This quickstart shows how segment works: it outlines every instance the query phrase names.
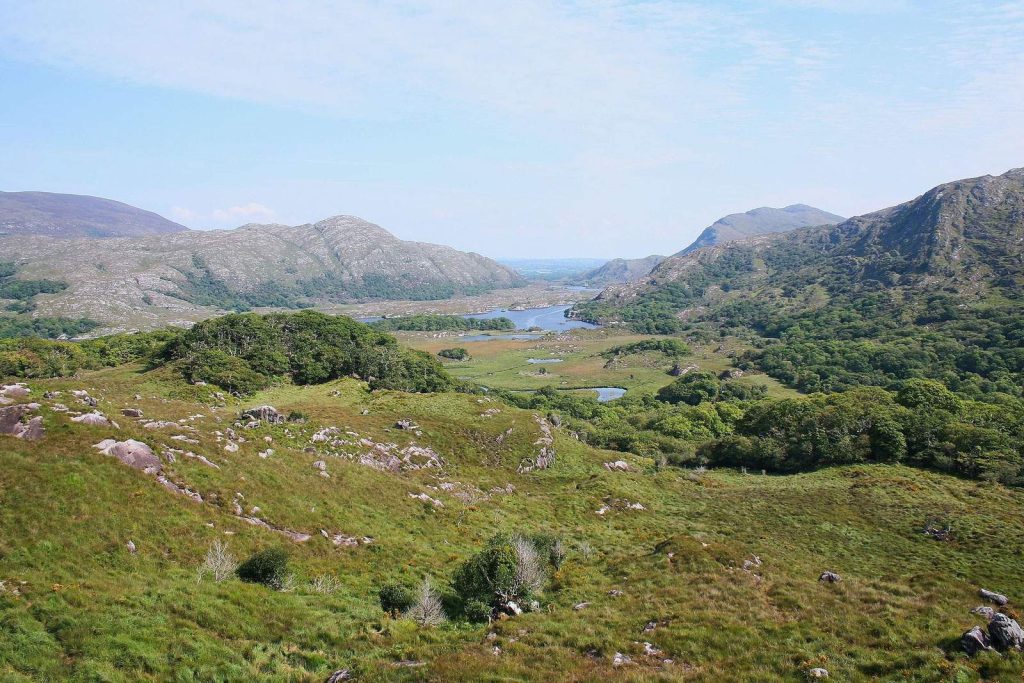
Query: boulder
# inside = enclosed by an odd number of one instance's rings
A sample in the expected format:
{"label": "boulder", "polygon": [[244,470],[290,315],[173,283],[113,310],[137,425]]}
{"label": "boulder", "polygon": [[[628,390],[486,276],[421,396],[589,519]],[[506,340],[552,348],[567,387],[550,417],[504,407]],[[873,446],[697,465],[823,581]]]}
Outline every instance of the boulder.
{"label": "boulder", "polygon": [[630,471],[630,466],[626,461],[622,460],[618,460],[610,462],[606,462],[602,465],[610,471]]}
{"label": "boulder", "polygon": [[343,681],[351,680],[351,675],[349,669],[342,669],[333,672],[326,680],[325,683],[340,683]]}
{"label": "boulder", "polygon": [[986,605],[983,605],[972,608],[969,613],[984,617],[987,621],[991,621],[996,612],[992,607]]}
{"label": "boulder", "polygon": [[28,387],[21,383],[17,383],[0,387],[0,395],[10,398],[21,398],[26,397],[32,392]]}
{"label": "boulder", "polygon": [[132,540],[128,540],[126,544],[126,548],[130,554],[134,554],[137,552],[137,548]]}
{"label": "boulder", "polygon": [[830,674],[826,669],[818,667],[808,670],[808,676],[813,679],[821,679],[828,678]]}
{"label": "boulder", "polygon": [[39,408],[39,404],[31,403],[8,406],[0,409],[0,434],[5,434],[28,440],[37,440],[43,437],[42,417],[37,416],[32,418],[26,422],[22,421],[25,416]]}
{"label": "boulder", "polygon": [[285,422],[285,419],[274,407],[267,405],[244,410],[240,415],[240,419],[247,419],[251,421],[264,422],[271,424],[277,424]]}
{"label": "boulder", "polygon": [[85,413],[76,417],[71,418],[72,422],[88,425],[99,426],[116,426],[104,415],[98,411],[94,411],[89,413]]}
{"label": "boulder", "polygon": [[162,468],[162,464],[159,458],[147,444],[130,439],[125,441],[117,441],[113,439],[107,439],[93,446],[103,453],[117,458],[124,464],[149,474],[158,474]]}
{"label": "boulder", "polygon": [[1004,595],[990,591],[983,588],[978,591],[980,596],[1000,606],[1004,606],[1009,602],[1008,598]]}
{"label": "boulder", "polygon": [[833,583],[837,583],[842,580],[841,576],[831,571],[824,571],[819,577],[819,582]]}
{"label": "boulder", "polygon": [[1024,645],[1024,631],[1016,620],[1002,613],[996,613],[990,622],[988,628],[991,642],[997,649],[1004,650],[1014,649],[1019,651]]}
{"label": "boulder", "polygon": [[125,408],[121,410],[122,415],[132,418],[142,418],[144,413],[140,409],[134,408]]}
{"label": "boulder", "polygon": [[961,639],[961,644],[964,650],[969,656],[973,656],[980,652],[992,649],[990,640],[988,636],[981,627],[975,626],[962,634]]}
{"label": "boulder", "polygon": [[410,420],[406,419],[401,419],[403,420],[398,420],[395,424],[396,428],[404,430],[414,430],[420,428]]}

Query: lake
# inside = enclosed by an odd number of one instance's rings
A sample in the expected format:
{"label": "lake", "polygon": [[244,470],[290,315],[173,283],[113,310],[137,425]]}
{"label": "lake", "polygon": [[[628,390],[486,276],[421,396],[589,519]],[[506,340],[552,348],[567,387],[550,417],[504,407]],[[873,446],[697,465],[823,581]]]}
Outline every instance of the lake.
{"label": "lake", "polygon": [[514,310],[500,309],[477,314],[471,314],[463,317],[479,319],[489,319],[504,317],[511,319],[519,330],[527,330],[534,327],[538,327],[547,332],[560,332],[572,329],[592,329],[598,327],[593,324],[578,320],[567,319],[564,315],[572,306],[552,306],[548,307],[520,310]]}
{"label": "lake", "polygon": [[595,387],[590,390],[597,392],[597,400],[600,402],[608,402],[620,398],[626,394],[626,389],[618,387]]}

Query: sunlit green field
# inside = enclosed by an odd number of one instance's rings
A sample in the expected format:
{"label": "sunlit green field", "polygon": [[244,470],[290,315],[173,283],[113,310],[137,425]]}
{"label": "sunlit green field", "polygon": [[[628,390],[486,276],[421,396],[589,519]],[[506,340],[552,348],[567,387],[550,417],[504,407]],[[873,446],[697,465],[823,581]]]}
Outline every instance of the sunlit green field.
{"label": "sunlit green field", "polygon": [[[465,347],[471,355],[470,361],[445,361],[446,368],[454,375],[489,387],[520,390],[536,389],[546,386],[565,388],[613,386],[636,392],[653,392],[674,380],[668,373],[674,360],[659,353],[630,354],[612,363],[600,354],[613,347],[655,337],[608,329],[604,330],[576,330],[558,335],[553,334],[534,340],[513,340],[496,333],[493,340],[466,342],[455,336],[438,337],[432,333],[397,333],[398,337],[409,346],[435,354],[443,348]],[[681,367],[694,366],[699,369],[719,373],[732,367],[730,355],[745,349],[735,339],[707,344],[691,344],[691,354],[678,358]],[[764,374],[736,378],[738,382],[766,385],[772,397],[792,396],[797,393]],[[530,364],[530,359],[560,361],[552,363]]]}
{"label": "sunlit green field", "polygon": [[[540,435],[532,414],[475,395],[372,393],[354,379],[306,388],[285,386],[217,408],[211,387],[188,386],[167,372],[118,367],[70,379],[29,382],[49,433],[37,444],[0,435],[0,680],[177,681],[243,680],[320,681],[339,668],[361,681],[805,680],[810,667],[826,667],[838,681],[1020,680],[1024,659],[1018,654],[965,659],[955,641],[979,619],[969,613],[982,586],[1023,599],[1020,559],[1024,554],[1024,494],[1017,490],[896,466],[857,466],[784,477],[654,467],[653,461],[592,449],[555,429],[556,463],[549,469],[520,475],[516,468]],[[569,558],[546,586],[542,610],[486,625],[455,620],[431,630],[385,616],[377,602],[378,586],[395,579],[414,583],[429,574],[444,588],[459,563],[498,531],[549,531],[565,538]],[[330,425],[374,441],[429,446],[444,459],[443,469],[380,472],[347,457],[307,453],[314,431]],[[296,580],[291,592],[275,592],[258,585],[196,578],[203,555],[220,538],[242,559],[257,548],[287,547]],[[206,502],[195,503],[91,447],[106,437],[133,438],[206,456],[219,470],[181,454],[164,468],[170,479],[199,491]],[[241,407],[265,404],[306,413],[309,421],[239,431],[247,439],[236,453],[226,452],[215,434],[231,426]],[[481,343],[466,368],[530,386],[535,379],[500,369],[503,363],[538,355],[542,349]],[[79,425],[51,408],[59,400],[74,406],[69,389],[87,389],[121,428]],[[593,382],[649,389],[668,380],[661,368],[597,370]],[[581,383],[597,349],[622,340],[606,338],[582,342],[557,372]],[[238,519],[231,508],[239,492],[243,506],[274,525],[312,535],[303,544]],[[189,428],[148,429],[118,413],[125,406],[140,407],[148,418],[184,422]],[[954,540],[939,543],[920,531],[930,518],[949,520]],[[374,539],[353,547],[335,546],[321,532]],[[335,576],[340,587],[330,595],[314,592],[310,579]],[[843,582],[827,586],[816,579],[826,569],[841,573]],[[603,462],[626,459],[634,471],[610,472]],[[397,419],[413,420],[421,434],[394,428]],[[410,497],[421,492],[442,502],[439,507]],[[61,399],[40,399],[47,388],[65,391]],[[756,554],[763,563],[747,571],[742,564]],[[324,458],[329,479],[311,465]],[[698,349],[692,362],[715,362]],[[644,510],[626,509],[624,502],[642,503]],[[630,659],[616,668],[616,652]],[[172,440],[179,433],[198,443]]]}

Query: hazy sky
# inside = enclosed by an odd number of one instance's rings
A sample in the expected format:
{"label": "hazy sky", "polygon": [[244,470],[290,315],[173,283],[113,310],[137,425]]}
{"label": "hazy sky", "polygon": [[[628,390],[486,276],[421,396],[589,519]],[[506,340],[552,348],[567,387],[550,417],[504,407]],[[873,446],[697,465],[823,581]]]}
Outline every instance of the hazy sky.
{"label": "hazy sky", "polygon": [[1024,1],[836,0],[591,2],[448,0],[433,2],[276,0],[90,0],[0,0],[0,189],[57,191],[105,196],[141,206],[196,228],[231,227],[248,222],[302,223],[341,213],[363,216],[406,239],[433,241],[496,256],[637,256],[678,251],[718,216],[759,206],[805,203],[848,216],[907,200],[940,182],[1024,166]]}

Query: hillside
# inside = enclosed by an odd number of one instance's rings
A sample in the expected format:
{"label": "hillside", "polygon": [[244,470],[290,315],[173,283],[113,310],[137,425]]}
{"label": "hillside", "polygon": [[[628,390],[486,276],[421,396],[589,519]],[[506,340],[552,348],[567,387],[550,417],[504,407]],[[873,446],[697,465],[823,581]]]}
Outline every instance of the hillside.
{"label": "hillside", "polygon": [[523,281],[514,271],[480,255],[462,252],[445,246],[400,240],[379,226],[352,216],[338,216],[302,226],[248,225],[232,230],[192,231],[138,238],[114,238],[102,241],[30,235],[0,237],[0,253],[17,264],[16,278],[27,280],[45,279],[67,284],[64,290],[33,298],[36,316],[89,317],[112,329],[145,328],[208,317],[220,310],[261,306],[294,307],[374,299],[444,299],[459,293],[472,293],[519,285]]}
{"label": "hillside", "polygon": [[577,278],[580,283],[593,286],[605,286],[616,283],[626,283],[639,280],[646,276],[656,266],[666,258],[660,255],[651,255],[643,258],[633,259],[625,259],[619,258],[610,260],[599,267],[585,273]]}
{"label": "hillside", "polygon": [[[1019,680],[1024,663],[1018,652],[963,655],[959,635],[986,620],[970,610],[981,604],[980,587],[1008,594],[1011,614],[1023,594],[1016,566],[1024,550],[1020,490],[892,464],[855,465],[784,477],[666,466],[651,458],[598,450],[549,410],[522,409],[482,394],[374,392],[350,377],[302,387],[283,382],[240,400],[206,385],[185,383],[172,367],[130,364],[4,387],[9,409],[39,420],[21,438],[0,434],[0,676],[6,680],[230,680],[357,681],[806,680],[819,667],[843,681]],[[531,610],[488,620],[460,601],[465,572],[503,534],[519,533],[547,544]],[[449,620],[430,627],[382,609],[381,589],[391,598],[431,577]],[[230,567],[259,551],[280,548],[287,554],[288,569],[270,586],[240,580]],[[840,575],[837,584],[818,579],[827,570]],[[923,529],[953,529],[940,539]]]}
{"label": "hillside", "polygon": [[701,248],[741,240],[760,235],[784,232],[803,227],[823,225],[833,225],[844,221],[842,217],[813,207],[801,204],[794,204],[781,209],[768,207],[757,208],[743,213],[731,214],[720,219],[703,230],[694,242],[676,255],[684,255]]}
{"label": "hillside", "polygon": [[189,229],[153,213],[116,201],[91,196],[40,192],[0,192],[0,235],[42,235],[61,238],[88,238],[133,237],[183,232]]}
{"label": "hillside", "polygon": [[931,376],[960,391],[1020,393],[1024,375],[1020,349],[1021,285],[1024,281],[1024,169],[944,184],[907,203],[830,226],[814,227],[707,248],[664,260],[643,283],[606,288],[595,300],[576,307],[574,314],[589,320],[630,322],[638,330],[666,332],[724,330],[784,344],[750,356],[754,365],[795,386],[808,390],[867,383],[888,386],[905,376]]}

